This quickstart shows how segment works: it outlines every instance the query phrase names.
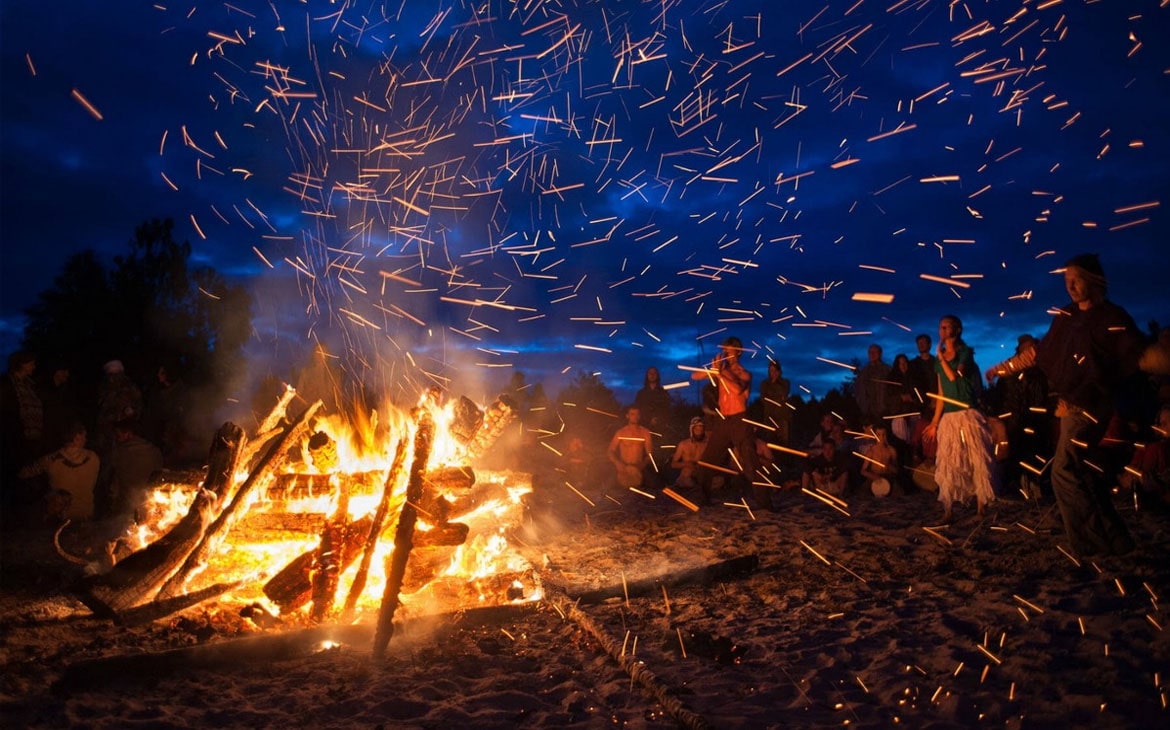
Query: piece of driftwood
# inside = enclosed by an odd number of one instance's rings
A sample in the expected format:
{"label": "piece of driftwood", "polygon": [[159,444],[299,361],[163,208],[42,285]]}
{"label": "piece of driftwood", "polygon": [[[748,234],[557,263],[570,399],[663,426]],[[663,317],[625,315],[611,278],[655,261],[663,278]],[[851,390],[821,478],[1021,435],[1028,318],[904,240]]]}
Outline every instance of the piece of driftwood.
{"label": "piece of driftwood", "polygon": [[[297,419],[287,426],[282,435],[273,441],[247,478],[229,496],[225,495],[226,502],[204,533],[200,542],[189,554],[179,570],[163,585],[159,595],[163,598],[170,598],[181,594],[190,580],[204,568],[209,558],[220,546],[231,529],[247,511],[256,492],[263,491],[274,472],[287,458],[288,447],[304,436],[315,413],[321,406],[321,402],[317,401],[308,407]],[[234,468],[229,482],[234,484]]]}
{"label": "piece of driftwood", "polygon": [[108,572],[87,578],[74,587],[75,596],[97,616],[121,622],[120,613],[151,600],[158,594],[160,586],[176,572],[201,539],[211,519],[215,503],[214,494],[202,488],[197,494],[187,514],[163,536],[144,548],[133,553],[116,563]]}
{"label": "piece of driftwood", "polygon": [[357,602],[365,588],[369,570],[376,547],[385,526],[386,518],[389,513],[392,498],[402,477],[402,471],[405,466],[409,443],[408,438],[399,438],[391,467],[384,481],[383,490],[371,521],[362,550],[361,559],[342,610],[342,620],[349,620],[355,611]]}
{"label": "piece of driftwood", "polygon": [[416,505],[423,493],[423,478],[432,447],[435,429],[433,419],[424,411],[419,418],[414,440],[414,452],[407,486],[406,499],[399,516],[394,539],[394,550],[388,561],[387,580],[377,620],[373,650],[374,659],[380,660],[385,656],[386,648],[393,634],[393,620],[399,601],[399,595],[413,542],[413,536],[418,515]]}
{"label": "piece of driftwood", "polygon": [[613,585],[599,589],[570,595],[575,600],[583,604],[593,604],[617,597],[651,595],[659,594],[663,586],[668,587],[683,585],[709,585],[719,581],[740,578],[755,572],[759,566],[759,556],[754,554],[749,554],[698,567]]}
{"label": "piece of driftwood", "polygon": [[210,449],[207,475],[186,515],[161,538],[118,562],[106,573],[87,578],[75,587],[78,598],[97,615],[119,621],[119,614],[133,607],[154,599],[162,587],[178,573],[191,553],[202,540],[223,499],[230,491],[234,471],[244,440],[243,430],[231,423],[224,423],[218,431]]}
{"label": "piece of driftwood", "polygon": [[[320,652],[326,642],[342,645],[348,649],[369,646],[375,627],[370,623],[349,625],[324,625],[298,630],[279,631],[237,639],[217,640],[185,647],[155,652],[124,654],[81,660],[67,666],[51,688],[57,694],[94,690],[112,685],[131,685],[149,683],[199,670],[247,673],[269,670],[272,663],[299,659]],[[411,618],[404,621],[404,630],[419,633],[442,629],[487,627],[525,618],[541,609],[538,601],[520,604],[458,609],[448,613]]]}
{"label": "piece of driftwood", "polygon": [[555,590],[550,590],[544,601],[557,607],[558,611],[572,621],[593,638],[612,659],[636,682],[657,701],[681,727],[693,730],[707,730],[713,727],[705,718],[686,707],[676,691],[664,684],[642,659],[624,651],[623,643],[618,641],[600,627],[569,598]]}

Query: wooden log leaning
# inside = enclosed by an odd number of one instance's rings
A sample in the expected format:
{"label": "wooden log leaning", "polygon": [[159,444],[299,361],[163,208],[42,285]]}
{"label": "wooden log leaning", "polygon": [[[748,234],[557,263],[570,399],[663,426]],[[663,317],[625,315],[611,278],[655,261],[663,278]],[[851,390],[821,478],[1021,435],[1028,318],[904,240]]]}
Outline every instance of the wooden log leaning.
{"label": "wooden log leaning", "polygon": [[87,578],[75,588],[78,598],[97,615],[119,621],[122,612],[153,599],[164,585],[179,571],[191,553],[202,540],[224,497],[230,490],[235,467],[244,441],[243,430],[231,423],[225,423],[218,430],[209,451],[209,468],[205,479],[186,515],[161,538],[115,564],[108,573]]}
{"label": "wooden log leaning", "polygon": [[343,555],[348,525],[349,493],[346,484],[341,484],[335,513],[325,526],[322,532],[311,577],[312,581],[312,606],[310,615],[312,622],[319,623],[331,612],[343,566]]}
{"label": "wooden log leaning", "polygon": [[384,482],[382,493],[363,546],[361,559],[342,610],[342,618],[344,622],[352,618],[358,600],[364,590],[373,556],[389,512],[391,500],[400,480],[407,456],[409,441],[405,438],[399,438],[391,467]]}
{"label": "wooden log leaning", "polygon": [[418,515],[416,506],[423,493],[423,477],[432,448],[435,426],[432,418],[425,411],[420,417],[414,440],[414,452],[409,477],[405,502],[400,513],[394,539],[394,551],[390,557],[387,573],[387,580],[377,621],[373,651],[374,660],[383,660],[389,642],[393,634],[393,620],[399,601],[399,595],[413,541],[413,534]]}
{"label": "wooden log leaning", "polygon": [[[282,614],[287,614],[300,608],[312,599],[314,584],[313,577],[321,549],[319,545],[298,555],[266,583],[263,588],[265,596],[280,607]],[[338,574],[343,573],[356,560],[373,521],[371,513],[348,524],[336,539],[336,557]]]}
{"label": "wooden log leaning", "polygon": [[296,396],[296,389],[286,384],[277,402],[269,413],[259,425],[255,433],[250,440],[250,445],[244,452],[241,462],[251,471],[254,465],[254,460],[262,447],[272,438],[280,433],[279,425],[286,418],[288,406]]}
{"label": "wooden log leaning", "polygon": [[[170,598],[181,594],[190,580],[204,568],[209,558],[219,547],[232,527],[246,513],[255,492],[263,489],[277,467],[284,462],[288,446],[302,437],[307,430],[313,416],[322,404],[318,400],[308,408],[272,443],[245,480],[230,496],[212,523],[205,531],[200,542],[189,554],[181,567],[162,587],[159,595],[163,598]],[[234,469],[233,478],[228,481],[234,484]]]}

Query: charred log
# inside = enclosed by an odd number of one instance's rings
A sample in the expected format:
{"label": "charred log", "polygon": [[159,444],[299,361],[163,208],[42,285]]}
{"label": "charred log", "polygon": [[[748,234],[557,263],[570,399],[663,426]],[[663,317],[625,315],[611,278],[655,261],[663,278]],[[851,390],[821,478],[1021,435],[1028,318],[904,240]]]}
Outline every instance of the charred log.
{"label": "charred log", "polygon": [[120,561],[107,573],[86,579],[74,589],[78,599],[99,617],[120,621],[119,613],[152,599],[160,588],[175,572],[199,542],[211,518],[215,503],[214,494],[201,489],[187,515],[160,539]]}
{"label": "charred log", "polygon": [[501,396],[485,411],[483,424],[467,447],[468,456],[473,461],[485,454],[490,447],[494,444],[517,416],[517,410],[515,404],[505,396]]}
{"label": "charred log", "polygon": [[[322,547],[318,546],[296,557],[266,583],[263,589],[264,594],[281,608],[283,615],[301,608],[312,599],[314,587],[314,569],[318,562]],[[342,573],[356,560],[373,521],[373,515],[367,515],[347,525],[336,538],[334,551],[338,574]]]}
{"label": "charred log", "polygon": [[254,461],[261,449],[284,430],[281,425],[286,419],[288,406],[296,396],[296,390],[285,383],[283,392],[274,407],[259,425],[254,435],[250,440],[250,444],[243,454],[242,463],[247,465],[249,473],[252,469]]}
{"label": "charred log", "polygon": [[[180,569],[161,587],[160,596],[164,598],[172,597],[182,593],[187,582],[206,565],[207,560],[221,544],[230,530],[247,511],[255,493],[264,489],[274,472],[285,460],[288,445],[301,439],[309,426],[310,420],[321,405],[319,400],[305,410],[268,448],[254,469],[230,497],[230,501],[221,500],[221,506],[225,501],[227,506],[222,506],[214,520],[206,529],[197,545],[187,556]],[[234,464],[227,477],[229,485],[234,483]]]}
{"label": "charred log", "polygon": [[408,447],[408,440],[400,437],[392,464],[384,483],[380,500],[371,521],[362,551],[361,561],[350,588],[342,613],[344,618],[352,617],[357,602],[364,590],[375,549],[389,513],[391,499],[401,478],[406,459]]}
{"label": "charred log", "polygon": [[[334,491],[329,474],[287,472],[275,475],[264,491],[265,501],[280,503],[296,500],[315,499],[329,496]],[[373,493],[380,487],[382,480],[382,472],[378,471],[346,473],[345,477],[350,483],[351,494]]]}
{"label": "charred log", "polygon": [[373,651],[374,658],[380,660],[384,657],[387,646],[393,634],[393,620],[399,601],[399,596],[413,542],[413,537],[418,514],[416,505],[423,492],[423,477],[432,447],[435,428],[432,418],[424,412],[420,418],[414,441],[414,453],[407,487],[406,500],[399,515],[394,542],[394,550],[389,559],[386,586],[378,616]]}
{"label": "charred log", "polygon": [[264,512],[252,511],[243,518],[233,532],[233,536],[239,535],[244,542],[262,542],[282,539],[279,533],[299,533],[308,535],[321,534],[327,519],[327,514],[319,512]]}
{"label": "charred log", "polygon": [[77,587],[78,598],[99,616],[117,619],[119,613],[150,600],[176,575],[205,536],[207,528],[229,491],[244,439],[242,428],[226,422],[217,432],[209,454],[209,468],[203,486],[198,492],[187,514],[161,538],[145,548],[130,555],[113,566],[107,573],[89,578]]}
{"label": "charred log", "polygon": [[333,516],[326,524],[321,536],[312,573],[312,607],[310,615],[314,622],[321,622],[332,608],[343,564],[348,520],[349,493],[346,485],[342,484],[339,489],[337,507]]}
{"label": "charred log", "polygon": [[468,445],[484,423],[484,413],[473,401],[462,395],[453,407],[453,418],[449,428],[450,432],[461,444]]}

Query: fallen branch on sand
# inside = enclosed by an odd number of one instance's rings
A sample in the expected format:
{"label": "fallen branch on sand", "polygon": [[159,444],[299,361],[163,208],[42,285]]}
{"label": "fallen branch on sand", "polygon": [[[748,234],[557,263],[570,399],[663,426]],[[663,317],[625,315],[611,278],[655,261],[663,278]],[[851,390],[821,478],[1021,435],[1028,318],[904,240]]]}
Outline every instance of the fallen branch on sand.
{"label": "fallen branch on sand", "polygon": [[642,661],[636,660],[632,654],[623,653],[622,647],[587,615],[565,594],[553,591],[547,595],[545,600],[583,629],[587,633],[628,673],[632,680],[636,681],[656,699],[668,714],[678,722],[680,726],[696,730],[712,728],[706,719],[690,710],[657,677]]}

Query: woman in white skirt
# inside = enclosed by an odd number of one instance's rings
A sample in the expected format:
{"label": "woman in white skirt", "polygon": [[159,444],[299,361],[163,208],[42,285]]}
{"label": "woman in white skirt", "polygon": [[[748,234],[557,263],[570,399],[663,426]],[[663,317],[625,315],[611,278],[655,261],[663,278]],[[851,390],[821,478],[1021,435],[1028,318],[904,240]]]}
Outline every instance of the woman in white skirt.
{"label": "woman in white skirt", "polygon": [[939,499],[944,509],[944,522],[952,520],[952,503],[975,496],[979,516],[983,515],[985,505],[994,499],[992,480],[992,445],[987,421],[976,407],[976,384],[980,375],[974,362],[974,352],[961,338],[962,324],[956,316],[948,315],[940,319],[938,355],[935,366],[938,382],[934,415],[923,436],[937,440],[937,450],[935,479],[939,487]]}

